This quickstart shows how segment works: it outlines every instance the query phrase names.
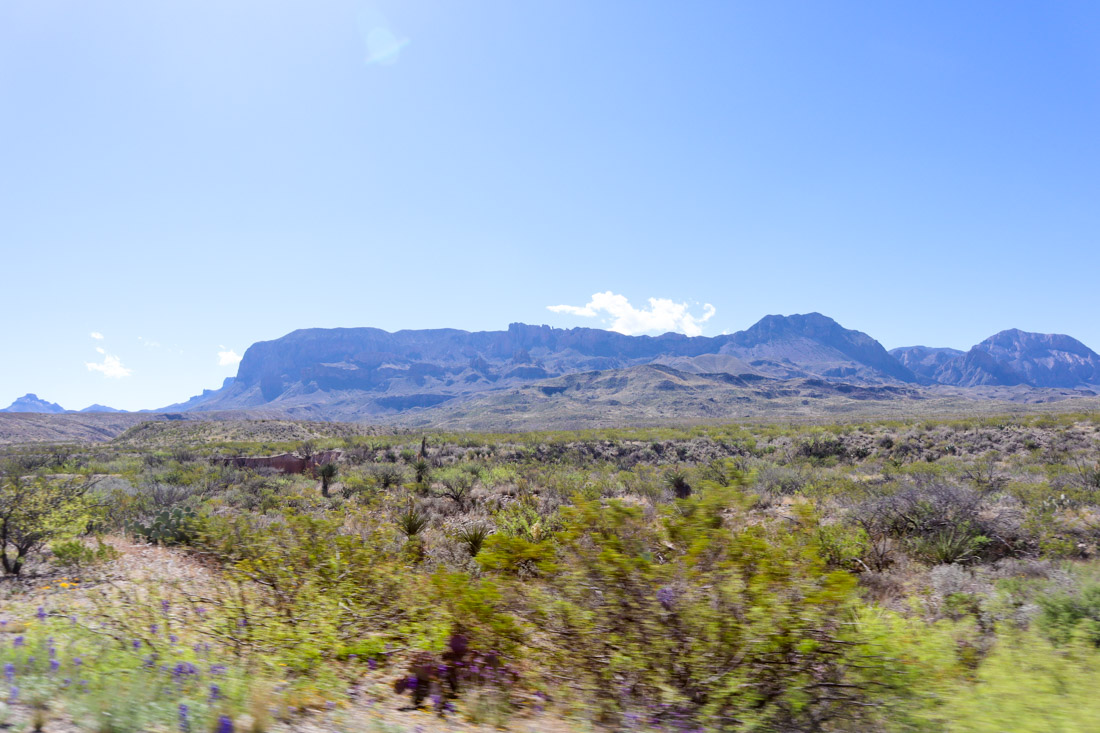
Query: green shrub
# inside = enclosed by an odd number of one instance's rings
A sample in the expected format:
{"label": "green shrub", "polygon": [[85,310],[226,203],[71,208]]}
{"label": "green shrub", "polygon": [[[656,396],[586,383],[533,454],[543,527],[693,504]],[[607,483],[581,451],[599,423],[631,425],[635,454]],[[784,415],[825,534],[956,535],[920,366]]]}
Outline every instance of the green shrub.
{"label": "green shrub", "polygon": [[77,569],[96,565],[111,561],[117,558],[119,554],[115,548],[103,542],[101,537],[96,537],[96,547],[91,547],[82,540],[78,539],[65,540],[54,542],[50,548],[56,563],[64,568]]}

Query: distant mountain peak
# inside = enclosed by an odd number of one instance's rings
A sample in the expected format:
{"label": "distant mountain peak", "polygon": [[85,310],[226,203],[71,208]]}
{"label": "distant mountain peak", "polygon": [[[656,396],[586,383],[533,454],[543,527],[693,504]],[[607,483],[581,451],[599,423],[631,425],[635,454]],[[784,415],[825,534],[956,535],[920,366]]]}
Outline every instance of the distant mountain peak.
{"label": "distant mountain peak", "polygon": [[29,393],[17,399],[8,407],[0,410],[2,412],[39,413],[52,414],[57,414],[66,412],[66,410],[58,404],[49,402],[41,399],[34,393]]}

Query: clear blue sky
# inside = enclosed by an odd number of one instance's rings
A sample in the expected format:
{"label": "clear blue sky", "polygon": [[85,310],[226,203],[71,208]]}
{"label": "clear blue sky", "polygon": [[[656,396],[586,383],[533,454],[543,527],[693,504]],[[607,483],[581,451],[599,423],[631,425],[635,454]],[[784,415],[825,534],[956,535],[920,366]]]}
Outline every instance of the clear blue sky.
{"label": "clear blue sky", "polygon": [[765,314],[820,311],[893,347],[918,343],[964,348],[1006,327],[1069,333],[1100,350],[1100,2],[681,2],[546,0],[280,2],[275,0],[6,0],[0,4],[0,242],[3,246],[1,404],[29,391],[73,409],[95,402],[131,409],[158,407],[220,384],[247,345],[307,326],[504,328],[510,322],[607,326],[606,315],[574,315],[597,293],[611,291],[643,310],[651,297],[686,305],[705,335],[746,328]]}

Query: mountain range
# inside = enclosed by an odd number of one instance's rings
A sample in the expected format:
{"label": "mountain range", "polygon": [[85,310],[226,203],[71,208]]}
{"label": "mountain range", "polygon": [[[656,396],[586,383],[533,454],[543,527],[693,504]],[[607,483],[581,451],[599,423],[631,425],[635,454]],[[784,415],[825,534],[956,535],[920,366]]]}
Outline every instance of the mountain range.
{"label": "mountain range", "polygon": [[[343,420],[382,420],[416,414],[418,423],[429,422],[432,415],[468,413],[470,409],[503,413],[521,403],[541,414],[567,404],[582,412],[588,402],[610,408],[652,402],[655,410],[721,414],[724,405],[787,396],[802,402],[817,399],[921,399],[950,388],[952,393],[987,399],[996,387],[998,398],[1032,401],[1091,395],[1100,384],[1100,355],[1069,336],[1005,330],[965,351],[919,346],[886,350],[877,340],[818,313],[786,316],[769,315],[745,331],[711,337],[681,335],[633,336],[592,328],[563,329],[514,323],[503,331],[471,332],[453,329],[386,331],[373,328],[304,329],[248,347],[235,376],[221,386],[156,412],[260,411],[308,419]],[[27,394],[6,411],[61,412],[61,407]]]}
{"label": "mountain range", "polygon": [[109,413],[122,411],[98,404],[94,404],[78,411],[67,410],[58,404],[49,402],[32,393],[28,393],[21,397],[16,399],[9,407],[0,409],[0,412],[13,413],[60,414],[78,412],[82,413],[97,412]]}

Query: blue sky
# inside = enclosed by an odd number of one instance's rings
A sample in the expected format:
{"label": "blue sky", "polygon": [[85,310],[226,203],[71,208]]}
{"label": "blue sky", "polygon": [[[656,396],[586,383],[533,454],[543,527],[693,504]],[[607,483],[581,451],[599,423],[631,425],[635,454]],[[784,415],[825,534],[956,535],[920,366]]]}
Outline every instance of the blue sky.
{"label": "blue sky", "polygon": [[5,341],[0,368],[0,404],[29,391],[73,409],[95,402],[130,409],[158,407],[222,383],[248,345],[306,326],[505,328],[511,321],[637,329],[661,325],[709,335],[744,329],[767,313],[822,312],[893,347],[918,343],[964,348],[1006,327],[1069,333],[1100,350],[1100,246],[1100,4],[1093,2],[594,2],[577,0],[370,2],[7,0],[0,4],[0,232],[4,266],[0,299]]}

